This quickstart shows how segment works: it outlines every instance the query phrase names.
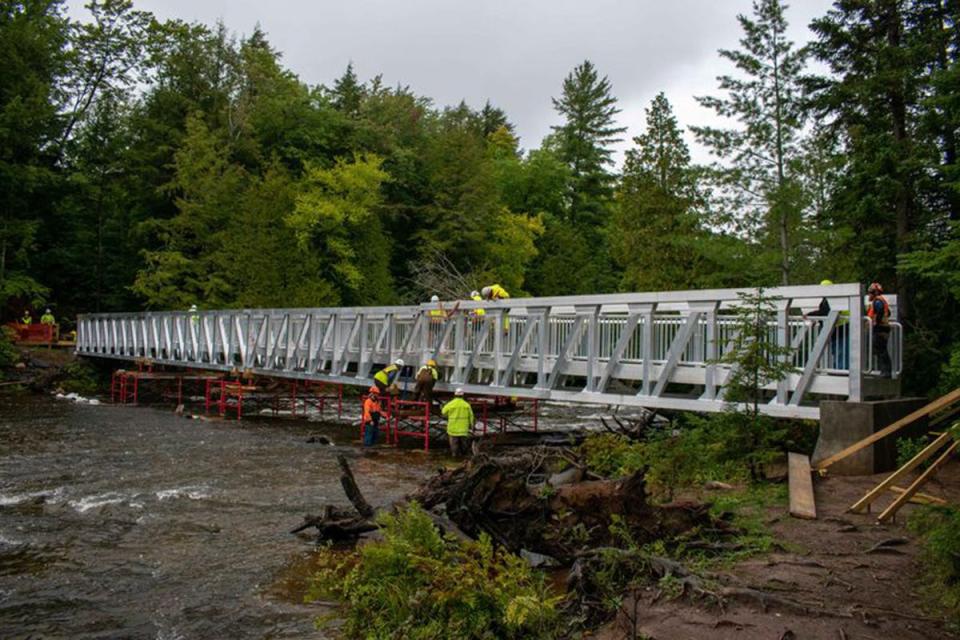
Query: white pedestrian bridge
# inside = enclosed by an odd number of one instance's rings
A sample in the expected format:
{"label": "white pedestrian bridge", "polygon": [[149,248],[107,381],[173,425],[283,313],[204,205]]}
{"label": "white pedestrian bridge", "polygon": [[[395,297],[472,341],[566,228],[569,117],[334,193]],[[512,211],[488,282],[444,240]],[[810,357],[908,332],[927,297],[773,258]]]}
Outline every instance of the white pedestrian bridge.
{"label": "white pedestrian bridge", "polygon": [[[81,356],[153,363],[175,367],[369,386],[376,370],[400,357],[406,362],[405,378],[430,357],[441,367],[440,391],[462,386],[468,393],[537,398],[541,400],[695,411],[720,411],[730,405],[723,399],[732,366],[719,361],[733,346],[735,323],[734,309],[744,289],[704,290],[512,299],[500,301],[442,303],[444,309],[457,311],[448,317],[434,313],[440,307],[430,303],[411,306],[277,309],[239,309],[88,314],[79,316],[76,352]],[[896,320],[896,296],[887,296],[893,312],[888,349],[893,368],[892,377],[880,377],[862,283],[768,288],[764,295],[773,296],[776,309],[767,321],[769,341],[789,348],[792,371],[785,379],[767,385],[763,412],[773,416],[819,419],[819,399],[855,400],[898,396],[902,361],[902,328]],[[831,308],[827,316],[805,317],[825,299]]]}

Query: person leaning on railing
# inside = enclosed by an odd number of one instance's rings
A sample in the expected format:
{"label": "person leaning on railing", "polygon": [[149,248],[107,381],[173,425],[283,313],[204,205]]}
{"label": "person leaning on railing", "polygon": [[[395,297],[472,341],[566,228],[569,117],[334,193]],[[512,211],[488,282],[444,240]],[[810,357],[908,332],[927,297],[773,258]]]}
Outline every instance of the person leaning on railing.
{"label": "person leaning on railing", "polygon": [[867,311],[872,327],[872,342],[873,350],[877,357],[881,375],[885,377],[892,376],[892,364],[888,349],[888,345],[891,328],[889,323],[890,315],[890,309],[889,304],[883,295],[883,287],[877,282],[872,282],[868,288],[868,295],[869,303]]}
{"label": "person leaning on railing", "polygon": [[[842,329],[849,321],[849,310],[841,310],[835,326],[831,331],[830,340],[831,368],[843,370],[849,368],[849,357],[848,353],[846,329]],[[808,313],[803,316],[805,320],[814,317],[822,318],[822,323],[831,310],[829,302],[826,298],[822,298],[817,310]],[[820,282],[820,286],[830,286],[834,284],[831,280],[825,279]]]}

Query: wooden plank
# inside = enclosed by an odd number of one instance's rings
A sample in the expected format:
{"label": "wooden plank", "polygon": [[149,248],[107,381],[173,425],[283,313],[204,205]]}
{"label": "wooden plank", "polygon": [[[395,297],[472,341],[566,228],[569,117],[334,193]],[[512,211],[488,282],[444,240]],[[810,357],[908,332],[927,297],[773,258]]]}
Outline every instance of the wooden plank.
{"label": "wooden plank", "polygon": [[797,518],[812,519],[817,518],[812,479],[812,474],[808,456],[790,452],[788,456],[789,502],[789,514]]}
{"label": "wooden plank", "polygon": [[[920,504],[929,504],[946,505],[947,501],[942,498],[919,492],[917,492],[910,498],[910,502]],[[897,486],[892,486],[888,489],[895,494],[902,494],[906,492],[905,488]]]}
{"label": "wooden plank", "polygon": [[929,467],[901,494],[897,497],[894,501],[878,518],[878,522],[882,523],[889,519],[894,517],[898,510],[919,491],[919,490],[939,468],[948,461],[960,445],[960,442],[954,441],[934,463]]}
{"label": "wooden plank", "polygon": [[835,463],[857,452],[912,423],[937,411],[950,406],[960,400],[960,387],[900,419],[890,425],[837,453],[817,463],[814,467],[819,470],[823,470]]}
{"label": "wooden plank", "polygon": [[898,480],[930,458],[950,440],[950,434],[944,433],[938,437],[899,469],[889,476],[847,510],[851,512],[859,512],[866,508],[889,488]]}

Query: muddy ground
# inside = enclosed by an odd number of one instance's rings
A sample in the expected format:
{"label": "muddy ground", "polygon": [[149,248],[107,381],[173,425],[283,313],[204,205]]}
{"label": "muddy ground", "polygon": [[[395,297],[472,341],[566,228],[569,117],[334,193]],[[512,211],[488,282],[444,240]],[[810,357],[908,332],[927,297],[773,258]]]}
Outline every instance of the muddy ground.
{"label": "muddy ground", "polygon": [[[810,605],[811,613],[801,613],[771,603],[766,611],[759,605],[730,602],[724,609],[683,598],[669,599],[651,587],[623,605],[632,618],[636,599],[636,632],[625,614],[596,634],[602,640],[617,640],[636,637],[657,640],[727,639],[808,640],[926,640],[957,637],[930,607],[932,602],[921,594],[920,544],[904,524],[915,506],[907,505],[893,524],[877,525],[874,518],[893,498],[881,497],[872,515],[844,513],[848,507],[886,476],[858,477],[827,477],[816,480],[815,489],[819,519],[813,522],[786,517],[782,508],[770,508],[768,518],[771,531],[783,548],[774,553],[745,560],[727,570],[719,571],[721,580],[730,575],[737,582]],[[926,493],[947,499],[952,504],[960,503],[960,462],[952,461],[923,489]],[[881,552],[868,552],[875,544],[901,537],[908,541]]]}

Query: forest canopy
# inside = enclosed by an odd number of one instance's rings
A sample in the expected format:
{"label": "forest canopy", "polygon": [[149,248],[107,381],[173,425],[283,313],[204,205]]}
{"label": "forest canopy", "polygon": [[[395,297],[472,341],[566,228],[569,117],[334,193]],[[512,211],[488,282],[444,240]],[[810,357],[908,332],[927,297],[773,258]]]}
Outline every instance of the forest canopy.
{"label": "forest canopy", "polygon": [[[841,0],[809,26],[810,42],[794,43],[787,36],[789,8],[778,0],[755,0],[751,13],[737,16],[741,37],[735,48],[718,52],[727,70],[710,95],[696,97],[724,126],[692,127],[693,136],[713,154],[711,164],[695,165],[668,96],[659,93],[646,108],[645,128],[629,132],[617,122],[621,106],[612,80],[587,59],[557,80],[553,131],[534,148],[521,148],[508,114],[494,104],[441,106],[401,85],[387,87],[381,77],[359,78],[351,65],[327,84],[309,86],[288,69],[262,29],[237,37],[224,26],[160,20],[125,0],[91,1],[86,21],[69,19],[62,0],[0,1],[0,293],[6,318],[46,303],[67,319],[80,312],[143,309],[391,304],[467,296],[467,289],[498,281],[514,295],[556,295],[706,287],[879,281],[899,296],[899,314],[906,327],[908,384],[921,391],[934,384],[960,383],[960,332],[954,319],[960,298],[960,177],[956,160],[960,105],[960,8],[943,0]],[[613,163],[614,144],[631,141],[622,166]]]}

